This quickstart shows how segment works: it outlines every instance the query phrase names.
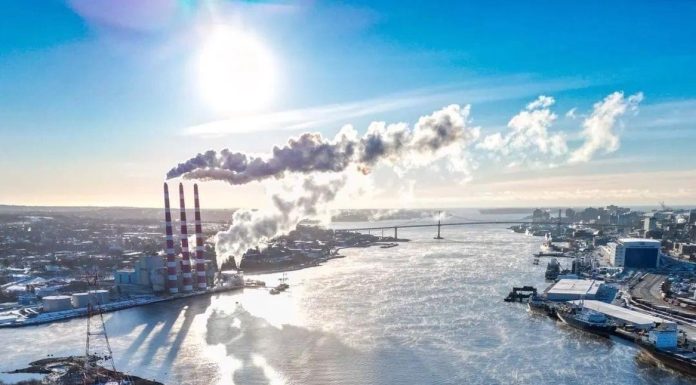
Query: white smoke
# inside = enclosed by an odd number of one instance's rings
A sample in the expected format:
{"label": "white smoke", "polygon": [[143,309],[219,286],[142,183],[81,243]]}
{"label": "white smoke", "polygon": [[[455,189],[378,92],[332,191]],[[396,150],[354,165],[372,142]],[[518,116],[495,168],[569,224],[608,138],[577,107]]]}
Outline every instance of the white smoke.
{"label": "white smoke", "polygon": [[[347,179],[344,174],[319,176],[306,176],[302,178],[294,178],[288,183],[283,183],[279,189],[270,196],[273,205],[272,209],[262,211],[238,210],[233,215],[232,224],[227,230],[218,232],[215,238],[215,242],[218,266],[222,265],[230,256],[238,256],[237,261],[241,261],[242,255],[249,249],[266,243],[274,237],[287,233],[295,228],[300,221],[311,218],[320,218],[328,222],[328,212],[325,205],[334,200],[337,194],[345,185]],[[297,180],[301,183],[291,183]]]}
{"label": "white smoke", "polygon": [[[403,172],[429,165],[438,160],[447,159],[449,171],[461,173],[465,181],[468,177],[466,150],[479,136],[479,128],[469,126],[470,107],[453,104],[420,118],[412,128],[406,123],[388,124],[380,121],[370,124],[365,134],[361,137],[352,126],[344,126],[333,140],[327,140],[317,133],[305,133],[296,138],[291,138],[285,146],[273,148],[271,155],[267,158],[226,150],[201,153],[171,169],[167,174],[167,178],[182,177],[190,179],[219,180],[235,185],[258,181],[268,186],[279,180],[283,187],[271,194],[272,209],[264,211],[241,210],[234,213],[232,227],[216,234],[216,249],[219,266],[231,256],[241,257],[249,249],[264,243],[295,228],[301,220],[328,216],[327,204],[333,201],[349,180],[359,174],[368,174],[379,164],[386,164]],[[347,190],[357,194],[362,193],[361,184],[351,182]],[[302,183],[290,183],[301,176]]]}

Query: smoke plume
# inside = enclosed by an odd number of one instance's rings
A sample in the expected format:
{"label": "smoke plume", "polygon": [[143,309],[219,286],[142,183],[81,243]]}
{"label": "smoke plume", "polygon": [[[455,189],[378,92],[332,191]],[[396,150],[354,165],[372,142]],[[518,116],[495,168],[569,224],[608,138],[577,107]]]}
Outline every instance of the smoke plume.
{"label": "smoke plume", "polygon": [[326,139],[317,133],[305,133],[296,138],[292,138],[282,147],[274,147],[270,157],[266,158],[252,156],[239,152],[233,152],[227,149],[218,152],[211,150],[196,156],[170,170],[167,174],[167,179],[182,177],[189,179],[225,181],[234,185],[238,185],[270,178],[280,178],[289,172],[309,174],[316,172],[340,172],[352,165],[366,173],[377,163],[382,160],[397,161],[407,156],[419,157],[432,155],[444,148],[456,143],[465,145],[477,138],[478,131],[467,126],[469,106],[451,105],[428,116],[421,117],[412,130],[404,123],[393,124],[377,123],[371,124],[366,134],[360,138],[351,126],[345,126],[333,140]]}
{"label": "smoke plume", "polygon": [[469,107],[454,104],[420,118],[412,128],[406,123],[388,124],[381,122],[372,123],[362,137],[350,126],[343,127],[334,139],[327,139],[316,133],[304,133],[298,137],[289,139],[286,145],[274,147],[269,157],[260,157],[225,149],[218,152],[212,150],[199,154],[171,169],[167,174],[168,179],[179,177],[188,179],[224,181],[232,185],[304,175],[302,183],[292,192],[285,191],[271,195],[273,210],[263,212],[240,210],[233,215],[233,223],[229,229],[216,234],[216,248],[219,266],[231,255],[241,257],[245,251],[293,229],[303,219],[317,217],[326,204],[334,200],[339,191],[346,185],[347,175],[358,170],[364,174],[369,173],[378,163],[383,162],[405,168],[422,166],[454,153],[461,153],[479,136],[479,128],[469,126]]}
{"label": "smoke plume", "polygon": [[292,231],[300,221],[306,218],[314,218],[320,215],[326,203],[331,202],[346,183],[346,176],[339,175],[324,181],[308,176],[297,186],[302,186],[292,191],[284,191],[271,195],[273,209],[266,211],[239,210],[234,213],[232,224],[228,230],[219,232],[215,238],[219,267],[230,256],[238,256],[237,261],[249,249],[265,243],[274,237]]}

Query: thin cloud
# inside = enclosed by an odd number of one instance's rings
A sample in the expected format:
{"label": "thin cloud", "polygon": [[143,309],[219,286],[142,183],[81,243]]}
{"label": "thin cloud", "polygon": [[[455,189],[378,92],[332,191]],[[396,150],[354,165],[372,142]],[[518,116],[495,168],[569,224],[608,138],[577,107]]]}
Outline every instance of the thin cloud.
{"label": "thin cloud", "polygon": [[535,82],[517,78],[502,78],[479,82],[464,83],[451,87],[434,87],[365,100],[304,108],[234,117],[205,123],[184,128],[182,132],[185,135],[211,137],[242,133],[269,131],[300,130],[323,128],[332,124],[343,124],[348,120],[387,112],[400,111],[419,107],[430,108],[435,105],[449,104],[453,102],[476,103],[520,98],[546,91],[558,91],[586,87],[588,83],[582,80],[563,80]]}

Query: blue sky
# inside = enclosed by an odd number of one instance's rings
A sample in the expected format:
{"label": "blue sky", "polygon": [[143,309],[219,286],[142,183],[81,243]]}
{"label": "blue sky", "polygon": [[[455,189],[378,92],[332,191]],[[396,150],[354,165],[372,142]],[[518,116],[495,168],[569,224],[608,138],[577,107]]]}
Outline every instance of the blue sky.
{"label": "blue sky", "polygon": [[[0,157],[0,204],[112,205],[158,206],[163,173],[178,162],[209,148],[263,153],[308,129],[332,137],[346,123],[363,132],[371,121],[411,122],[449,104],[471,104],[471,124],[480,127],[482,140],[489,134],[509,132],[508,122],[541,94],[554,97],[552,112],[558,115],[548,131],[564,133],[570,153],[582,145],[582,121],[593,112],[593,105],[616,91],[644,95],[635,112],[623,114],[612,129],[620,135],[620,147],[599,152],[582,165],[545,157],[525,158],[523,162],[471,148],[466,183],[450,183],[455,176],[419,170],[406,177],[378,169],[374,176],[395,183],[408,179],[410,190],[400,202],[417,207],[568,204],[654,204],[657,199],[684,205],[696,201],[696,161],[694,156],[696,105],[696,4],[689,1],[587,1],[391,2],[187,1],[153,0],[145,6],[139,1],[55,1],[7,0],[0,24],[0,140],[4,145]],[[251,112],[222,112],[208,105],[199,92],[198,55],[217,24],[251,36],[272,56],[276,80],[269,102]],[[206,186],[211,207],[263,206],[263,186],[255,184],[237,188],[212,183]],[[383,191],[357,206],[392,205],[391,192]],[[574,107],[578,117],[565,116]]]}

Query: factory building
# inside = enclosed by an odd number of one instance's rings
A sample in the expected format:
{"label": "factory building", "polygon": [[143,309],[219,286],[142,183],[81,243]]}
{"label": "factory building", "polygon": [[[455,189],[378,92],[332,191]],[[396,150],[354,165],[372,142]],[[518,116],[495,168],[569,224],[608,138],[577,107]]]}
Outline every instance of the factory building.
{"label": "factory building", "polygon": [[138,286],[149,291],[160,292],[165,290],[165,262],[162,256],[156,255],[143,255],[134,264],[133,269],[122,269],[115,272],[114,277],[115,284],[119,285],[122,289],[127,289],[126,286],[131,285]]}
{"label": "factory building", "polygon": [[[166,276],[164,287],[168,293],[175,294],[182,292],[187,293],[195,290],[207,290],[208,283],[207,264],[203,254],[204,250],[198,186],[194,183],[194,207],[195,213],[194,222],[196,243],[193,264],[191,259],[192,254],[188,242],[188,228],[185,204],[183,184],[179,183],[180,221],[180,232],[181,256],[176,256],[174,248],[174,236],[168,186],[164,182],[165,232]],[[194,280],[194,268],[195,270],[195,283]]]}
{"label": "factory building", "polygon": [[168,186],[164,182],[165,244],[164,255],[142,255],[134,263],[133,268],[117,270],[114,274],[114,280],[120,292],[166,292],[170,294],[187,293],[196,290],[207,290],[208,285],[212,285],[215,272],[211,270],[212,264],[204,258],[204,238],[202,232],[198,186],[194,183],[194,207],[195,213],[194,222],[196,245],[193,249],[188,246],[188,227],[183,184],[179,183],[180,231],[179,241],[181,246],[181,254],[177,255],[175,249],[174,224],[172,220],[172,216]]}
{"label": "factory building", "polygon": [[660,240],[637,238],[624,238],[619,240],[614,244],[609,244],[603,250],[609,261],[614,267],[631,268],[657,268],[659,263],[659,259],[661,244]]}

